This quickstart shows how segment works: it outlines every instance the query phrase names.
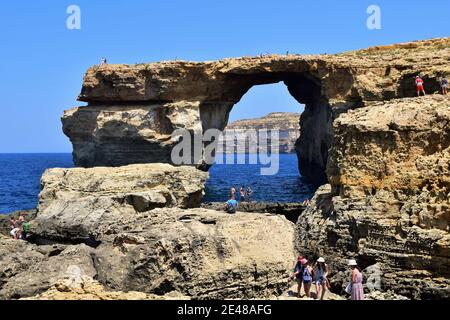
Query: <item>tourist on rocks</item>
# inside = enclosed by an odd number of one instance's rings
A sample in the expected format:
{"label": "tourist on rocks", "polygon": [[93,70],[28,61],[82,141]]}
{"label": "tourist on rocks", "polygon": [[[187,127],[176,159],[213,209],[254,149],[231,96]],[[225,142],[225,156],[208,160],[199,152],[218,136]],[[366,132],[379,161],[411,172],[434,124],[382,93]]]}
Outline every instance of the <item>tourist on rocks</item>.
{"label": "tourist on rocks", "polygon": [[252,188],[250,187],[252,186],[249,186],[246,191],[246,201],[248,202],[252,202],[253,192]]}
{"label": "tourist on rocks", "polygon": [[295,264],[294,271],[294,273],[292,277],[297,283],[298,292],[297,295],[298,298],[302,298],[301,294],[301,290],[303,282],[303,270],[304,266],[303,266],[302,262],[304,259],[304,257],[303,256],[299,256]]}
{"label": "tourist on rocks", "polygon": [[444,76],[441,80],[441,84],[442,94],[445,95],[448,93],[448,80],[446,76]]}
{"label": "tourist on rocks", "polygon": [[421,76],[416,76],[416,80],[415,80],[417,88],[417,95],[420,96],[420,93],[423,93],[424,97],[426,94],[424,88],[424,81],[419,77]]}
{"label": "tourist on rocks", "polygon": [[307,259],[303,258],[305,259],[302,259],[301,263],[303,267],[303,272],[302,277],[304,289],[307,298],[310,298],[311,294],[310,293],[313,277],[312,279],[313,269],[310,265]]}
{"label": "tourist on rocks", "polygon": [[245,202],[246,200],[246,195],[245,186],[241,186],[240,191],[240,200],[241,202]]}
{"label": "tourist on rocks", "polygon": [[100,63],[101,66],[106,65],[107,65],[107,59],[106,58],[102,58],[101,61],[101,65]]}
{"label": "tourist on rocks", "polygon": [[230,190],[230,197],[234,197],[235,199],[236,195],[237,190],[235,186],[232,186]]}
{"label": "tourist on rocks", "polygon": [[238,202],[236,201],[234,196],[230,196],[229,200],[225,203],[225,211],[228,213],[232,214],[236,213],[238,205]]}
{"label": "tourist on rocks", "polygon": [[317,261],[313,268],[313,272],[315,281],[317,295],[318,299],[323,300],[325,294],[328,287],[328,281],[327,277],[329,272],[328,266],[325,262],[325,259],[321,256]]}
{"label": "tourist on rocks", "polygon": [[19,239],[23,239],[23,224],[25,223],[25,219],[23,215],[21,214],[19,217],[18,221],[17,219],[17,227],[20,231],[19,232]]}
{"label": "tourist on rocks", "polygon": [[18,221],[15,217],[11,217],[10,222],[9,228],[10,230],[10,234],[13,239],[18,240],[20,237],[20,231],[21,231],[19,227],[18,226]]}
{"label": "tourist on rocks", "polygon": [[357,265],[357,264],[356,260],[350,260],[349,263],[349,267],[350,265],[352,271],[350,284],[351,286],[350,290],[351,294],[351,300],[364,300],[364,293],[362,281],[363,280],[363,276]]}

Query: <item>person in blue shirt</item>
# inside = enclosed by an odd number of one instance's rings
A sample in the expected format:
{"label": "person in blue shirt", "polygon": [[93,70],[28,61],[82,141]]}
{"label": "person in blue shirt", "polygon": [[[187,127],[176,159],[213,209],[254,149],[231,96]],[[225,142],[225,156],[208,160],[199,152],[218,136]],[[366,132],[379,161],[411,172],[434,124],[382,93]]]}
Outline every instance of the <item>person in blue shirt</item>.
{"label": "person in blue shirt", "polygon": [[226,202],[225,207],[225,211],[228,213],[232,213],[232,214],[236,213],[238,205],[238,202],[236,201],[234,196],[230,196],[230,199]]}

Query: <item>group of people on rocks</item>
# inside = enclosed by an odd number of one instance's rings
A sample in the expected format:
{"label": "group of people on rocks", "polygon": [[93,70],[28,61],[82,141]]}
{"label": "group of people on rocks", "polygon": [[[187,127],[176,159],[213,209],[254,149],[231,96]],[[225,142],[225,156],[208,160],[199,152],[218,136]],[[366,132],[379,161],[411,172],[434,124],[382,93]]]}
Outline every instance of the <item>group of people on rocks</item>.
{"label": "group of people on rocks", "polygon": [[[426,94],[424,86],[424,81],[420,76],[416,76],[415,81],[417,89],[417,94],[419,97],[422,93],[425,97]],[[448,91],[448,80],[446,76],[443,76],[440,81],[441,89],[443,95],[446,95]]]}
{"label": "group of people on rocks", "polygon": [[11,238],[17,240],[26,240],[27,236],[29,232],[30,228],[29,222],[26,221],[24,215],[20,214],[19,218],[12,217],[10,218],[9,229]]}
{"label": "group of people on rocks", "polygon": [[239,197],[237,197],[237,188],[233,185],[230,190],[229,199],[225,204],[225,211],[229,213],[236,213],[238,205],[238,201],[243,202],[252,202],[253,200],[253,190],[250,185],[246,188],[245,186],[241,186],[241,187],[239,191]]}
{"label": "group of people on rocks", "polygon": [[[294,272],[291,279],[296,280],[298,287],[298,297],[302,299],[301,290],[303,286],[306,298],[311,298],[311,289],[312,285],[315,285],[317,299],[323,300],[327,290],[330,290],[330,283],[328,279],[329,271],[329,267],[322,256],[313,264],[304,257],[300,255],[295,263]],[[364,280],[356,261],[352,259],[353,260],[349,260],[348,265],[351,269],[351,277],[345,291],[351,295],[350,300],[364,300],[364,294],[362,281]]]}

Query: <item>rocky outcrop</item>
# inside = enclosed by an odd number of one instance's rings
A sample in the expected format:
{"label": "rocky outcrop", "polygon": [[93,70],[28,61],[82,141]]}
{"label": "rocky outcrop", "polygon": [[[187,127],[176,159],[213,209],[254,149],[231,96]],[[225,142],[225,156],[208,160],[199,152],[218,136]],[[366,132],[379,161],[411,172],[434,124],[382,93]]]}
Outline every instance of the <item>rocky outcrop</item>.
{"label": "rocky outcrop", "polygon": [[296,247],[298,251],[313,256],[324,255],[330,257],[337,269],[334,284],[336,290],[345,283],[344,273],[338,273],[345,268],[345,260],[352,256],[358,259],[363,268],[378,265],[378,276],[382,291],[391,290],[397,294],[417,299],[450,298],[450,236],[449,232],[450,212],[450,99],[443,96],[401,99],[383,103],[373,103],[366,107],[343,114],[334,122],[335,138],[328,165],[328,175],[331,186],[319,189],[311,205],[300,217],[297,223]]}
{"label": "rocky outcrop", "polygon": [[112,289],[133,290],[151,293],[162,294],[175,290],[192,297],[201,299],[250,298],[257,297],[261,298],[280,293],[288,288],[293,256],[293,225],[281,216],[240,214],[234,215],[199,209],[194,209],[187,211],[179,209],[156,209],[141,217],[130,217],[124,218],[112,225],[101,227],[98,232],[102,243],[96,250],[98,280]]}
{"label": "rocky outcrop", "polygon": [[[256,151],[261,152],[270,152],[274,142],[270,139],[270,135],[266,136],[257,136],[261,131],[266,132],[274,131],[278,132],[278,142],[279,144],[278,153],[295,153],[295,146],[300,134],[300,130],[299,121],[301,114],[295,113],[280,112],[278,113],[272,113],[260,118],[241,120],[236,121],[228,125],[225,129],[222,137],[219,141],[217,148],[217,153],[251,153]],[[250,147],[250,140],[255,140],[253,151]],[[250,132],[255,132],[255,139],[252,139]]]}
{"label": "rocky outcrop", "polygon": [[89,102],[88,107],[77,108],[66,113],[63,118],[64,131],[70,138],[74,146],[74,158],[77,166],[117,166],[135,163],[158,162],[171,162],[170,153],[178,138],[170,139],[170,133],[181,126],[193,133],[199,130],[203,132],[211,128],[222,130],[227,126],[229,113],[233,107],[252,86],[283,81],[294,98],[306,107],[301,119],[301,135],[297,148],[302,175],[319,180],[326,180],[324,173],[333,136],[331,123],[341,112],[363,106],[370,101],[380,101],[415,95],[414,76],[420,74],[424,78],[428,92],[439,91],[439,77],[449,72],[448,61],[450,57],[450,38],[444,38],[375,48],[336,55],[303,56],[297,55],[248,57],[201,63],[180,61],[132,65],[109,65],[92,67],[87,71],[79,100]]}
{"label": "rocky outcrop", "polygon": [[[271,215],[242,214],[232,215],[201,209],[163,208],[133,215],[125,210],[122,216],[115,221],[101,221],[94,234],[98,242],[93,248],[85,245],[55,245],[39,246],[12,240],[0,240],[1,255],[0,264],[0,299],[13,299],[33,297],[50,289],[50,295],[58,295],[55,288],[60,280],[74,274],[97,279],[108,291],[137,292],[162,296],[174,291],[195,299],[256,298],[278,296],[288,288],[293,258],[294,225],[283,217]],[[70,239],[65,231],[68,208],[63,215],[52,217],[46,232],[37,235],[42,238],[49,234],[56,235],[62,230],[59,238]],[[41,298],[50,297],[45,293]]]}
{"label": "rocky outcrop", "polygon": [[57,283],[45,292],[30,298],[26,298],[22,300],[43,300],[47,301],[58,300],[62,301],[67,300],[73,301],[82,300],[96,301],[97,300],[179,300],[189,300],[189,297],[184,296],[176,292],[170,293],[164,296],[151,295],[140,292],[123,292],[119,291],[115,292],[106,290],[100,283],[86,276],[83,276],[75,279],[71,278],[58,281]]}
{"label": "rocky outcrop", "polygon": [[41,180],[42,190],[39,197],[38,216],[31,226],[34,233],[42,238],[63,241],[96,241],[94,235],[97,229],[102,225],[109,225],[126,214],[136,215],[155,208],[170,207],[192,208],[200,206],[207,174],[192,167],[174,167],[167,164],[148,164],[146,165],[133,165],[116,168],[100,168],[49,169],[43,176]]}
{"label": "rocky outcrop", "polygon": [[97,274],[94,265],[92,257],[92,248],[85,245],[70,246],[58,245],[52,245],[36,246],[23,241],[9,240],[2,239],[0,242],[0,299],[17,299],[36,295],[48,289],[58,281],[64,278],[73,270],[81,275],[93,277]]}
{"label": "rocky outcrop", "polygon": [[[298,218],[302,212],[306,209],[306,206],[300,203],[280,203],[258,202],[239,202],[237,212],[258,213],[256,214],[264,213],[268,213],[285,216],[288,220],[293,222],[297,222]],[[224,203],[212,202],[214,203],[202,203],[201,207],[207,209],[219,211],[224,211]]]}
{"label": "rocky outcrop", "polygon": [[50,288],[50,292],[39,297],[58,294],[57,282],[75,271],[80,275],[96,279],[109,291],[138,292],[163,296],[173,291],[198,299],[227,298],[259,298],[279,295],[289,287],[289,277],[294,257],[294,224],[281,216],[266,214],[242,214],[230,215],[223,212],[201,209],[186,209],[198,204],[207,174],[192,167],[173,167],[167,164],[148,164],[115,168],[69,169],[49,169],[42,178],[42,186],[37,217],[31,224],[33,242],[39,245],[16,241],[0,241],[0,257],[7,257],[0,260],[0,299],[23,298],[39,295]]}
{"label": "rocky outcrop", "polygon": [[151,103],[147,105],[135,104],[80,107],[65,112],[63,117],[64,133],[71,138],[74,150],[73,155],[76,166],[84,167],[103,166],[122,166],[130,164],[159,163],[171,163],[171,150],[178,142],[178,137],[172,137],[172,132],[178,129],[188,129],[192,134],[202,132],[199,109],[200,105],[198,102],[179,102],[177,103]]}
{"label": "rocky outcrop", "polygon": [[[76,164],[84,167],[105,166],[87,169],[51,169],[43,177],[37,217],[32,223],[33,244],[0,239],[0,299],[54,296],[68,289],[60,285],[61,278],[96,279],[110,293],[86,290],[80,294],[116,298],[124,291],[163,296],[174,291],[195,299],[262,298],[278,296],[288,289],[294,250],[312,259],[324,255],[331,268],[330,278],[333,292],[340,293],[348,280],[347,259],[356,258],[364,270],[366,290],[377,296],[401,298],[450,298],[449,255],[450,118],[449,97],[400,98],[414,94],[413,76],[419,72],[426,81],[428,92],[433,91],[441,74],[448,71],[449,39],[437,39],[329,56],[264,56],[203,63],[171,62],[143,65],[97,66],[88,70],[80,99],[90,104],[67,112],[63,119],[64,129],[73,142]],[[297,144],[300,166],[312,176],[324,175],[326,161],[328,184],[320,188],[308,208],[300,215],[296,227],[281,215],[238,213],[234,215],[191,207],[199,206],[207,174],[192,167],[174,167],[168,164],[171,150],[181,137],[171,135],[175,129],[184,128],[195,134],[211,128],[224,129],[233,106],[252,85],[284,81],[292,95],[307,107],[301,118],[301,137]],[[156,160],[167,164],[134,164]]]}
{"label": "rocky outcrop", "polygon": [[[4,239],[0,241],[0,299],[14,299],[32,297],[39,299],[82,299],[88,297],[95,299],[165,299],[164,295],[176,290],[184,295],[198,299],[225,298],[249,298],[279,295],[289,287],[289,276],[293,257],[294,224],[282,217],[268,214],[251,215],[243,214],[231,215],[203,209],[186,209],[193,206],[199,206],[204,184],[207,174],[192,167],[173,167],[167,164],[147,164],[115,168],[69,169],[50,169],[43,176],[37,217],[32,222],[32,241],[39,245]],[[75,290],[67,291],[60,281],[74,274],[78,277],[97,280],[107,290],[103,292],[98,283],[89,282]]]}
{"label": "rocky outcrop", "polygon": [[0,235],[3,235],[8,237],[10,236],[9,232],[10,232],[9,226],[11,217],[15,217],[17,219],[22,215],[26,218],[26,222],[27,221],[33,220],[36,216],[36,212],[37,213],[35,209],[31,210],[26,210],[18,211],[8,214],[0,214]]}

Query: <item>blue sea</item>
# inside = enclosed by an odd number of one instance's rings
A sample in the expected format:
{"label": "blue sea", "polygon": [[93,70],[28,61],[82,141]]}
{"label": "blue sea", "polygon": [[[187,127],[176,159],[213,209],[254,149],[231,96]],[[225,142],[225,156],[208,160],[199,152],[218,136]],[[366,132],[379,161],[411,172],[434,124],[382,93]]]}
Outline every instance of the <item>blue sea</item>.
{"label": "blue sea", "polygon": [[26,210],[36,208],[38,200],[38,195],[40,191],[40,179],[45,170],[49,168],[68,168],[73,167],[72,154],[0,154],[0,214],[8,213],[19,210]]}
{"label": "blue sea", "polygon": [[[206,185],[205,202],[221,202],[226,200],[231,186],[251,186],[254,191],[253,199],[259,201],[292,202],[300,202],[311,197],[315,190],[314,186],[308,183],[304,178],[299,175],[297,165],[297,156],[293,154],[280,154],[280,168],[278,174],[271,176],[261,176],[260,171],[262,165],[240,164],[214,165],[210,170],[210,178]],[[72,154],[0,154],[0,214],[21,210],[33,209],[37,206],[41,175],[49,168],[73,168]]]}
{"label": "blue sea", "polygon": [[[206,184],[206,186],[204,202],[222,202],[226,201],[231,187],[235,186],[239,193],[240,186],[251,187],[254,192],[253,196],[253,200],[257,201],[278,202],[302,202],[307,199],[311,199],[317,187],[309,182],[300,175],[298,168],[298,159],[296,154],[279,154],[279,172],[275,175],[261,175],[261,168],[269,165],[255,164],[256,165],[249,164],[248,155],[245,164],[216,164],[210,170],[210,178]],[[237,163],[235,156],[235,163]]]}

